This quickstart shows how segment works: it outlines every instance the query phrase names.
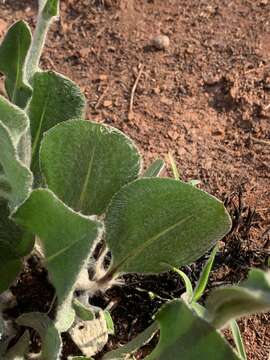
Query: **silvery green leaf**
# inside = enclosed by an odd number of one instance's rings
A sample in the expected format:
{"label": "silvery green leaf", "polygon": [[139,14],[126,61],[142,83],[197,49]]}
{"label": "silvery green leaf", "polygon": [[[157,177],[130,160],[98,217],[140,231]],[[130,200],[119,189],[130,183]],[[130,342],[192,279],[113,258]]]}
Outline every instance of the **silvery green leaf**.
{"label": "silvery green leaf", "polygon": [[85,112],[85,99],[78,86],[73,82],[64,76],[52,71],[41,72],[39,71],[34,74],[32,81],[33,91],[33,95],[27,109],[30,120],[31,133],[32,139],[32,168],[36,175],[38,173],[39,159],[39,149],[41,140],[44,132],[45,132],[57,124],[73,118],[83,117]]}
{"label": "silvery green leaf", "polygon": [[0,72],[4,74],[6,78],[5,81],[5,85],[7,93],[11,102],[23,108],[25,107],[32,91],[29,85],[24,80],[24,68],[26,56],[30,46],[32,37],[29,26],[23,21],[18,21],[10,27],[0,47]]}
{"label": "silvery green leaf", "polygon": [[106,235],[106,241],[112,253],[113,259],[113,264],[110,270],[111,273],[126,272],[139,272],[154,273],[168,270],[164,263],[177,267],[191,263],[200,257],[230,230],[231,222],[229,215],[221,202],[212,196],[190,185],[177,180],[162,178],[151,178],[137,180],[123,187],[113,198],[108,208],[105,219]]}
{"label": "silvery green leaf", "polygon": [[165,167],[165,162],[161,159],[156,159],[145,171],[143,175],[143,177],[147,178],[148,177],[157,177],[161,174]]}
{"label": "silvery green leaf", "polygon": [[62,347],[62,342],[60,334],[56,328],[53,322],[46,314],[38,312],[33,312],[29,313],[26,313],[22,315],[16,320],[17,324],[23,326],[32,328],[37,331],[41,338],[42,346],[41,353],[39,357],[40,360],[59,360],[60,355]]}
{"label": "silvery green leaf", "polygon": [[241,360],[230,346],[212,326],[204,320],[199,317],[182,301],[174,300],[164,305],[158,313],[155,318],[159,324],[160,330],[160,336],[158,344],[151,354],[144,359],[149,360],[166,359],[175,360],[179,360],[179,355],[181,355],[181,360],[196,360],[200,359],[215,360]]}
{"label": "silvery green leaf", "polygon": [[251,269],[247,280],[243,282],[238,286],[219,287],[212,292],[207,300],[206,307],[208,311],[208,320],[217,328],[221,328],[227,324],[230,320],[254,313],[263,312],[270,310],[270,272],[264,272],[258,269]]}
{"label": "silvery green leaf", "polygon": [[[9,203],[10,208],[13,209],[25,200],[29,193],[32,185],[32,175],[30,171],[27,167],[30,147],[30,141],[25,143],[25,139],[28,135],[29,125],[29,120],[23,111],[16,106],[12,105],[9,101],[0,96],[0,166],[0,197],[5,198]],[[28,145],[22,151],[21,142]]]}
{"label": "silvery green leaf", "polygon": [[94,242],[99,236],[102,228],[100,223],[80,214],[76,213],[59,200],[52,192],[46,189],[38,189],[33,191],[29,197],[13,216],[16,222],[37,235],[41,242],[50,279],[56,290],[57,302],[60,310],[64,305],[63,312],[70,313],[72,293],[78,276],[89,257],[90,252]]}
{"label": "silvery green leaf", "polygon": [[93,214],[102,214],[105,210],[112,197],[122,186],[138,177],[140,169],[140,156],[135,146],[131,140],[118,130],[106,125],[80,120],[71,120],[58,125],[46,133],[42,142],[40,154],[41,169],[48,186],[59,198],[75,210],[88,215]]}
{"label": "silvery green leaf", "polygon": [[25,360],[26,356],[28,355],[30,340],[30,335],[28,331],[25,331],[23,334],[16,343],[16,344],[11,347],[7,352],[5,355],[4,359],[7,360]]}
{"label": "silvery green leaf", "polygon": [[132,354],[151,340],[158,330],[158,326],[157,322],[155,322],[152,324],[142,332],[136,336],[133,340],[115,350],[113,350],[105,354],[102,360],[125,360],[131,358]]}

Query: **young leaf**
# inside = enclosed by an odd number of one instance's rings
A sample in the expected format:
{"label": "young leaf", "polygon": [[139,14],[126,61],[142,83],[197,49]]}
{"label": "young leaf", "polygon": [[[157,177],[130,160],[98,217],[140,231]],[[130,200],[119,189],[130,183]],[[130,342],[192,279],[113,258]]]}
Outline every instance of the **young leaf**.
{"label": "young leaf", "polygon": [[213,327],[201,318],[195,315],[183,301],[175,300],[163,306],[156,316],[156,320],[159,324],[160,328],[160,337],[158,345],[150,355],[144,359],[148,360],[165,359],[178,360],[181,353],[181,360],[196,360],[200,359],[217,360],[239,360],[239,358],[230,347],[229,345]]}
{"label": "young leaf", "polygon": [[230,326],[235,344],[238,352],[242,360],[247,360],[247,357],[244,344],[242,338],[240,330],[236,321],[235,320],[231,320],[230,322]]}
{"label": "young leaf", "polygon": [[44,189],[33,190],[30,196],[18,210],[14,215],[16,222],[28,229],[39,237],[43,247],[47,267],[50,278],[55,288],[59,307],[63,305],[68,298],[71,303],[70,294],[73,290],[74,285],[79,274],[84,264],[88,259],[91,248],[94,242],[98,237],[101,230],[100,223],[89,218],[74,212],[59,200],[51,191]]}
{"label": "young leaf", "polygon": [[30,142],[23,152],[20,146],[22,139],[26,136],[29,128],[29,120],[22,110],[12,104],[4,98],[0,96],[0,149],[1,181],[0,196],[9,201],[9,206],[13,209],[26,199],[30,191],[32,183],[32,175],[27,166],[27,158],[30,147]]}
{"label": "young leaf", "polygon": [[182,271],[179,269],[175,267],[171,267],[173,271],[177,273],[181,278],[184,283],[186,290],[187,298],[188,302],[191,302],[193,297],[193,289],[192,284],[190,280],[186,274]]}
{"label": "young leaf", "polygon": [[114,323],[110,313],[108,310],[105,310],[103,311],[107,327],[108,334],[110,335],[114,335],[115,333]]}
{"label": "young leaf", "polygon": [[179,174],[175,160],[172,154],[171,153],[170,151],[168,154],[168,155],[171,166],[175,180],[180,180],[180,174]]}
{"label": "young leaf", "polygon": [[14,146],[18,154],[18,158],[22,161],[22,163],[29,167],[31,159],[31,141],[29,125],[29,120],[25,112],[5,99],[4,97],[0,96],[0,120],[8,129]]}
{"label": "young leaf", "polygon": [[103,360],[122,360],[129,359],[129,358],[132,354],[133,353],[146,344],[151,340],[158,330],[158,324],[157,322],[153,322],[149,327],[139,334],[132,340],[131,341],[115,350],[109,352],[104,355]]}
{"label": "young leaf", "polygon": [[28,331],[25,331],[14,346],[9,349],[5,355],[4,359],[7,360],[25,360],[26,356],[28,355],[30,339],[30,335]]}
{"label": "young leaf", "polygon": [[5,85],[7,93],[11,102],[22,108],[26,106],[28,100],[31,95],[31,87],[24,82],[24,69],[26,56],[30,46],[32,37],[29,26],[23,21],[18,21],[10,27],[0,47],[0,72],[6,76]]}
{"label": "young leaf", "polygon": [[38,332],[41,338],[42,344],[42,349],[41,354],[39,358],[41,360],[58,360],[61,352],[62,344],[60,335],[53,322],[46,314],[37,312],[33,312],[31,313],[26,313],[22,315],[16,320],[17,324],[23,326],[32,328]]}
{"label": "young leaf", "polygon": [[73,307],[75,311],[76,315],[76,316],[85,321],[89,321],[94,319],[95,318],[95,314],[93,310],[89,307],[87,307],[75,299],[74,301],[73,299]]}
{"label": "young leaf", "polygon": [[227,324],[232,319],[247,315],[253,313],[268,311],[270,308],[270,272],[264,272],[258,269],[251,269],[248,279],[238,286],[232,286],[215,289],[210,295],[207,301],[206,305],[209,315],[208,320],[217,328],[221,328]]}
{"label": "young leaf", "polygon": [[161,159],[157,159],[147,168],[143,175],[144,178],[150,177],[158,177],[161,173],[165,167],[165,162]]}
{"label": "young leaf", "polygon": [[42,16],[45,18],[50,19],[53,17],[58,16],[59,12],[59,0],[47,0],[42,9]]}
{"label": "young leaf", "polygon": [[196,302],[200,299],[204,292],[207,285],[210,273],[213,266],[214,261],[218,247],[217,244],[213,249],[208,260],[207,261],[203,269],[201,274],[194,292],[193,299],[194,302]]}
{"label": "young leaf", "polygon": [[123,187],[113,198],[108,208],[105,220],[106,232],[106,240],[113,256],[113,262],[112,273],[123,272],[150,272],[154,273],[167,270],[163,263],[168,263],[178,267],[195,261],[228,232],[231,226],[231,220],[222,203],[215,198],[191,185],[176,180],[161,178],[152,178],[150,179],[140,179]]}
{"label": "young leaf", "polygon": [[[32,83],[33,85],[33,94],[27,110],[30,119],[31,133],[33,146],[32,147],[32,168],[36,173],[38,170],[38,157],[40,144],[43,133],[59,123],[74,118],[83,117],[85,110],[85,99],[77,85],[67,78],[59,74],[52,71],[40,72],[35,73]],[[77,140],[78,144],[80,142],[78,138]]]}
{"label": "young leaf", "polygon": [[41,165],[41,169],[49,188],[56,193],[59,198],[75,210],[88,215],[93,214],[99,214],[103,213],[112,197],[123,185],[133,180],[138,176],[140,169],[140,157],[138,152],[132,141],[121,132],[108,126],[95,123],[88,121],[76,120],[72,120],[58,125],[46,133],[42,142],[40,154]]}

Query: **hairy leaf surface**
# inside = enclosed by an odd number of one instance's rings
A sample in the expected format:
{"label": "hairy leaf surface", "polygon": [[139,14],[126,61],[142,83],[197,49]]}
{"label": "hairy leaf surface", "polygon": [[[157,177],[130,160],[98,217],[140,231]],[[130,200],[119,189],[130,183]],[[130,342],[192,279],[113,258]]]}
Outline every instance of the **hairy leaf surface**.
{"label": "hairy leaf surface", "polygon": [[232,319],[247,315],[252,313],[270,311],[270,272],[264,272],[259,269],[251,269],[248,279],[238,286],[232,286],[215,289],[210,295],[207,301],[207,308],[209,316],[209,320],[215,327],[220,328],[224,326]]}
{"label": "hairy leaf surface", "polygon": [[124,185],[133,180],[138,176],[140,169],[140,157],[138,152],[132,141],[121,132],[111,127],[87,121],[79,120],[73,120],[58,125],[45,134],[40,153],[42,174],[43,172],[48,187],[53,191],[67,204],[75,210],[80,211],[87,215],[94,214],[101,214],[106,208],[113,195]]}
{"label": "hairy leaf surface", "polygon": [[161,360],[165,359],[178,360],[181,353],[181,360],[196,360],[200,359],[215,360],[241,360],[229,345],[213,327],[205,321],[193,313],[183,301],[175,300],[163,306],[156,316],[156,320],[160,326],[160,337],[158,345],[150,355],[146,357],[146,360]]}
{"label": "hairy leaf surface", "polygon": [[161,178],[153,178],[151,179],[140,179],[124,187],[115,195],[110,204],[105,218],[106,240],[113,256],[113,266],[112,271],[119,272],[158,272],[167,270],[166,263],[176,267],[194,262],[230,230],[231,220],[222,203],[215,198],[191,185],[176,180]]}
{"label": "hairy leaf surface", "polygon": [[52,71],[46,72],[36,72],[33,77],[33,94],[27,110],[30,119],[32,142],[32,168],[35,174],[38,170],[39,147],[43,133],[59,123],[74,118],[83,117],[85,110],[85,99],[77,85],[66,77]]}
{"label": "hairy leaf surface", "polygon": [[29,313],[26,313],[20,316],[16,321],[19,325],[23,326],[30,327],[37,331],[41,338],[42,344],[42,348],[41,353],[39,357],[40,360],[58,360],[59,358],[62,346],[62,341],[60,335],[53,322],[46,314],[37,312],[33,312]]}
{"label": "hairy leaf surface", "polygon": [[58,301],[58,306],[61,308],[67,299],[70,298],[70,294],[73,289],[76,280],[86,260],[88,259],[90,250],[99,233],[100,227],[100,223],[89,218],[74,212],[59,200],[51,191],[44,189],[33,190],[30,196],[14,215],[14,219],[39,237],[43,247],[47,267],[50,278],[56,290]]}
{"label": "hairy leaf surface", "polygon": [[6,90],[10,100],[15,104],[22,108],[26,106],[28,100],[31,95],[31,87],[24,82],[24,67],[26,56],[30,46],[32,37],[29,26],[23,21],[18,21],[10,27],[0,47],[0,72],[6,76],[5,83]]}

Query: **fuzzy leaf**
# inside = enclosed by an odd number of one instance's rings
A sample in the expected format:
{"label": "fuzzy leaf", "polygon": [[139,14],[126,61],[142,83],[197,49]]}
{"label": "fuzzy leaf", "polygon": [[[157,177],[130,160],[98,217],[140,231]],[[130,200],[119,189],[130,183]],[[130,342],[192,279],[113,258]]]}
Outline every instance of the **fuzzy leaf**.
{"label": "fuzzy leaf", "polygon": [[73,307],[76,313],[76,316],[85,321],[89,321],[94,319],[95,317],[95,312],[91,309],[90,304],[88,308],[88,306],[86,306],[75,299],[73,302]]}
{"label": "fuzzy leaf", "polygon": [[123,185],[133,180],[138,176],[140,169],[140,156],[132,141],[121,132],[111,127],[87,121],[79,120],[72,120],[58,125],[46,133],[43,140],[40,153],[41,165],[41,169],[49,188],[57,194],[62,200],[76,211],[80,211],[87,215],[103,213],[112,197]]}
{"label": "fuzzy leaf", "polygon": [[264,312],[270,310],[270,272],[264,272],[258,269],[251,269],[248,279],[238,286],[232,286],[215,289],[210,295],[206,303],[209,316],[209,320],[216,328],[220,328],[224,326],[232,319],[247,315],[253,313]]}
{"label": "fuzzy leaf", "polygon": [[59,12],[59,0],[47,0],[46,4],[44,1],[44,5],[42,11],[42,16],[47,19],[49,19],[55,16],[58,16]]}
{"label": "fuzzy leaf", "polygon": [[21,270],[22,266],[22,264],[21,260],[17,258],[18,259],[14,259],[1,261],[0,266],[0,293],[1,293],[8,289],[9,287],[16,278]]}
{"label": "fuzzy leaf", "polygon": [[231,320],[230,322],[230,326],[233,338],[239,355],[243,360],[247,360],[247,357],[244,344],[243,341],[239,327],[236,321],[235,320]]}
{"label": "fuzzy leaf", "polygon": [[231,222],[230,218],[222,203],[212,196],[188,184],[172,179],[156,178],[138,180],[124,187],[115,195],[110,204],[105,218],[106,240],[113,256],[113,263],[112,272],[140,272],[152,273],[164,271],[168,268],[164,264],[165,262],[177,267],[191,263],[201,256],[230,230]]}
{"label": "fuzzy leaf", "polygon": [[28,331],[25,331],[14,346],[8,350],[8,351],[5,355],[5,360],[25,360],[26,356],[28,355],[30,339],[30,335]]}
{"label": "fuzzy leaf", "polygon": [[165,167],[165,162],[161,159],[156,159],[146,170],[143,175],[143,177],[158,177],[161,173]]}
{"label": "fuzzy leaf", "polygon": [[24,81],[24,67],[26,56],[30,46],[32,37],[29,26],[23,21],[18,21],[10,27],[0,47],[0,72],[6,76],[5,85],[7,93],[11,102],[23,108],[26,106],[28,100],[31,95],[31,89]]}
{"label": "fuzzy leaf", "polygon": [[181,360],[196,360],[200,359],[215,360],[239,360],[239,358],[230,347],[229,345],[213,327],[205,321],[194,314],[183,301],[175,300],[162,307],[156,316],[156,320],[159,324],[160,328],[160,337],[158,345],[150,355],[145,358],[147,360],[154,360],[163,359],[178,360],[181,353]]}
{"label": "fuzzy leaf", "polygon": [[43,133],[59,123],[70,119],[84,116],[85,108],[85,99],[77,85],[67,78],[59,74],[52,71],[47,72],[36,72],[33,77],[33,94],[27,110],[30,120],[32,140],[33,144],[32,151],[32,168],[36,174],[38,169],[39,147]]}
{"label": "fuzzy leaf", "polygon": [[139,334],[132,340],[131,341],[115,350],[109,352],[104,355],[103,360],[122,360],[129,359],[129,356],[150,341],[158,330],[158,325],[155,321],[154,323],[149,326],[149,327]]}
{"label": "fuzzy leaf", "polygon": [[216,254],[218,247],[219,246],[215,246],[211,253],[209,258],[204,266],[201,274],[195,289],[194,292],[193,301],[195,302],[199,300],[202,296],[203,295],[209,280],[210,273],[212,269]]}
{"label": "fuzzy leaf", "polygon": [[23,152],[21,145],[27,135],[29,127],[29,122],[23,111],[18,108],[2,97],[0,95],[0,167],[0,196],[8,200],[9,202],[10,208],[14,208],[24,201],[30,191],[32,183],[32,175],[27,166],[27,159],[30,146],[30,141]]}
{"label": "fuzzy leaf", "polygon": [[26,313],[20,316],[16,321],[19,325],[32,328],[37,331],[41,338],[42,344],[42,349],[41,354],[39,358],[41,360],[58,360],[61,351],[62,345],[62,341],[60,335],[53,322],[46,314],[37,312],[33,312],[31,313]]}
{"label": "fuzzy leaf", "polygon": [[38,236],[41,241],[43,247],[46,264],[50,278],[56,290],[58,301],[58,305],[61,309],[67,299],[71,299],[70,294],[73,290],[74,285],[81,270],[88,258],[93,243],[97,238],[101,229],[100,223],[91,219],[74,212],[64,204],[51,192],[45,189],[39,189],[33,191],[30,196],[14,215],[14,219],[21,225],[25,227]]}

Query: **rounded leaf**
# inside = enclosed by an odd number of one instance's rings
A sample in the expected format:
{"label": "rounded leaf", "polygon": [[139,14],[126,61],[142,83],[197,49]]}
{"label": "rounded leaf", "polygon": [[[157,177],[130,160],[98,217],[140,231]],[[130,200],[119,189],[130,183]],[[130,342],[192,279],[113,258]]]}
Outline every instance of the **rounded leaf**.
{"label": "rounded leaf", "polygon": [[95,214],[101,214],[106,208],[113,195],[124,185],[137,178],[140,170],[140,156],[135,146],[131,140],[118,130],[108,126],[88,121],[78,120],[72,120],[59,124],[45,134],[41,147],[40,155],[41,169],[49,188],[63,201],[75,210],[80,211],[86,215]]}

